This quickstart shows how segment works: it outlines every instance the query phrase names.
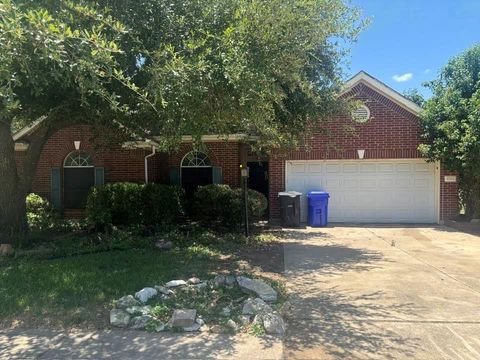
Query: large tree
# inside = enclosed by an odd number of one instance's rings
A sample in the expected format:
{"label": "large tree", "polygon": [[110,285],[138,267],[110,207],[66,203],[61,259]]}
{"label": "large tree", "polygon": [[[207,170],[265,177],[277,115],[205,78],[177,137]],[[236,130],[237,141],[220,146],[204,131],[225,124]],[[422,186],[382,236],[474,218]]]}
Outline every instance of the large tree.
{"label": "large tree", "polygon": [[480,216],[480,210],[480,57],[480,43],[450,60],[442,70],[437,79],[426,84],[431,90],[433,95],[425,104],[425,110],[423,114],[424,137],[429,141],[421,146],[422,152],[432,160],[440,160],[449,169],[459,173],[461,200],[466,211],[467,217]]}
{"label": "large tree", "polygon": [[[143,138],[154,138],[160,150],[173,150],[178,146],[182,135],[190,134],[197,138],[206,133],[226,134],[235,133],[255,134],[259,138],[258,147],[267,150],[296,146],[306,135],[307,130],[313,130],[341,106],[337,95],[342,79],[342,64],[350,42],[354,40],[363,25],[358,11],[340,0],[281,0],[261,1],[239,0],[168,0],[100,0],[96,1],[0,0],[0,65],[2,101],[0,138],[0,232],[9,233],[20,229],[24,215],[24,199],[31,182],[42,146],[52,132],[68,123],[87,120],[92,123],[122,129],[126,135]],[[35,134],[28,151],[26,167],[20,171],[15,168],[12,123],[32,124],[39,116],[45,116],[46,120]]]}

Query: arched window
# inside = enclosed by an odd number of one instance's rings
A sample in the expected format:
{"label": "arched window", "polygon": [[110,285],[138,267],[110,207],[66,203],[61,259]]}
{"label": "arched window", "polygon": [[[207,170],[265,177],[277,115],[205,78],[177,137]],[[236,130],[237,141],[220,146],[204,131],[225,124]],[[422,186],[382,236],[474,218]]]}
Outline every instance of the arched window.
{"label": "arched window", "polygon": [[64,168],[72,168],[89,167],[93,167],[93,163],[91,158],[89,154],[85,152],[81,151],[74,151],[67,155],[67,156],[64,161]]}
{"label": "arched window", "polygon": [[187,154],[186,154],[181,163],[181,167],[184,168],[205,167],[211,167],[211,163],[210,160],[206,154],[202,152],[196,151],[192,151]]}

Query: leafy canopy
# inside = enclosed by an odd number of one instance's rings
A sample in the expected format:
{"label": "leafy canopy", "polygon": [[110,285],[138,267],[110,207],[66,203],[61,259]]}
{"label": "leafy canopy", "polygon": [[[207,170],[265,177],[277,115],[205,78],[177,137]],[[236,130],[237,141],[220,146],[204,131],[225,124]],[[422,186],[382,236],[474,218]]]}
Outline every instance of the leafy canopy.
{"label": "leafy canopy", "polygon": [[480,99],[480,43],[450,60],[441,72],[439,78],[427,84],[433,94],[432,98],[426,101],[423,115],[424,137],[429,141],[425,144],[421,145],[420,149],[430,160],[441,160],[444,165],[451,170],[457,171],[460,175],[464,198],[472,196],[480,199]]}
{"label": "leafy canopy", "polygon": [[234,133],[256,134],[261,147],[272,149],[296,144],[308,129],[314,128],[341,106],[336,95],[341,83],[341,66],[350,42],[354,41],[363,24],[358,11],[340,0],[279,0],[261,1],[239,0],[168,0],[102,0],[96,1],[0,0],[0,40],[2,47],[0,58],[0,77],[3,115],[28,123],[61,107],[73,109],[72,116],[114,127],[119,126],[133,136],[145,139],[160,135],[156,140],[162,150],[174,149],[179,143],[181,135],[192,134],[197,138],[206,133],[227,134]]}

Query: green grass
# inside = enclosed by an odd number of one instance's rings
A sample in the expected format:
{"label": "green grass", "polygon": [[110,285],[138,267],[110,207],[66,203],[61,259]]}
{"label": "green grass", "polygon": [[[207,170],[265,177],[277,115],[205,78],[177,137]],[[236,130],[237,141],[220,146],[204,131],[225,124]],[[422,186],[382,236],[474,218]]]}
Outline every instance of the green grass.
{"label": "green grass", "polygon": [[49,260],[27,258],[16,260],[12,259],[0,264],[0,325],[7,326],[17,323],[30,326],[39,325],[46,325],[66,327],[75,326],[103,328],[108,325],[108,311],[113,300],[127,294],[131,294],[146,286],[152,286],[172,279],[196,276],[203,278],[217,267],[222,254],[218,251],[202,246],[192,246],[165,252],[150,250],[136,250],[114,251]]}

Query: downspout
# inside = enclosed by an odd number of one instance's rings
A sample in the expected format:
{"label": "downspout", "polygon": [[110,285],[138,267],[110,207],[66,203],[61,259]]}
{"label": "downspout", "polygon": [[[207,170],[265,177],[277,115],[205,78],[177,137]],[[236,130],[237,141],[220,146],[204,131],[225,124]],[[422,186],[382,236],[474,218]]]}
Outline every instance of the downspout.
{"label": "downspout", "polygon": [[145,156],[144,160],[145,164],[144,166],[145,172],[145,183],[147,184],[149,183],[148,178],[148,159],[156,154],[156,147],[154,146],[152,146],[152,153]]}

